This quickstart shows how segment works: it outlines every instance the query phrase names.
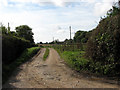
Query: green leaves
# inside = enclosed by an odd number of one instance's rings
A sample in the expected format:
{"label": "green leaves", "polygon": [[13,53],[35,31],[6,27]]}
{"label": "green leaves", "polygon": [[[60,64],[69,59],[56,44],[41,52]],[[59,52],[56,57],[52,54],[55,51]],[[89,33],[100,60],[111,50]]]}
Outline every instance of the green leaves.
{"label": "green leaves", "polygon": [[28,27],[30,26],[25,25],[21,25],[21,26],[16,27],[16,31],[18,36],[26,39],[27,40],[28,40],[32,43],[34,43],[33,36],[32,28]]}
{"label": "green leaves", "polygon": [[7,32],[8,32],[6,27],[2,25],[0,28],[0,32],[2,32],[2,34],[7,34]]}
{"label": "green leaves", "polygon": [[[120,24],[118,23],[120,20],[120,13],[119,15],[113,16],[109,18],[105,18],[104,20],[100,21],[99,25],[97,27],[92,33],[91,39],[90,37],[87,44],[86,55],[89,59],[92,59],[95,64],[94,63],[95,67],[94,65],[95,69],[94,67],[95,72],[103,70],[103,72],[101,72],[101,74],[110,75],[108,74],[113,75],[120,75],[120,69],[117,68],[120,68],[120,65],[115,63],[120,63],[120,54],[119,56],[120,50]],[[99,67],[99,64],[97,67],[96,64],[97,62],[101,63],[102,66]]]}
{"label": "green leaves", "polygon": [[77,31],[75,34],[74,38],[74,42],[79,43],[86,43],[89,37],[90,33],[91,32],[83,31]]}
{"label": "green leaves", "polygon": [[120,14],[120,9],[118,7],[114,6],[112,6],[114,7],[107,12],[107,17],[110,17]]}

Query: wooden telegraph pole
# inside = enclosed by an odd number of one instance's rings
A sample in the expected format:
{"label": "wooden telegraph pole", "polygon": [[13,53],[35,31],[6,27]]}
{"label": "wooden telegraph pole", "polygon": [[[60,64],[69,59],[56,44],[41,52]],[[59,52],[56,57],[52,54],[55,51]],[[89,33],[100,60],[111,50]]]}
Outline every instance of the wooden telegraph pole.
{"label": "wooden telegraph pole", "polygon": [[8,21],[8,34],[10,32],[10,28],[9,23]]}
{"label": "wooden telegraph pole", "polygon": [[71,39],[71,26],[69,27],[70,29],[70,41]]}
{"label": "wooden telegraph pole", "polygon": [[53,44],[54,42],[54,36],[53,38]]}
{"label": "wooden telegraph pole", "polygon": [[70,31],[70,43],[72,43],[71,32],[71,26],[69,27]]}

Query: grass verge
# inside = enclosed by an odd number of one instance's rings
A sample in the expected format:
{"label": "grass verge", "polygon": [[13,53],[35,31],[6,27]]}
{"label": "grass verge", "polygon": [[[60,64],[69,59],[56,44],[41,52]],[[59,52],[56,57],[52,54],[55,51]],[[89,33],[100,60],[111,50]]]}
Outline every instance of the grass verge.
{"label": "grass verge", "polygon": [[89,62],[90,61],[85,58],[84,57],[85,52],[83,51],[68,51],[60,52],[58,49],[57,51],[59,54],[69,66],[77,71],[84,71],[88,69],[86,68]]}
{"label": "grass verge", "polygon": [[61,57],[63,60],[64,58],[64,60],[68,66],[75,70],[79,72],[86,73],[88,74],[97,76],[102,77],[108,77],[109,79],[113,79],[117,80],[119,77],[120,76],[116,76],[114,73],[115,69],[114,71],[114,65],[108,64],[109,65],[104,65],[100,62],[94,62],[93,60],[89,60],[84,57],[85,55],[85,51],[62,51],[59,49],[57,49],[55,48]]}
{"label": "grass verge", "polygon": [[19,58],[9,65],[2,65],[2,84],[4,84],[9,78],[12,74],[15,69],[23,63],[24,63],[32,58],[40,49],[40,47],[31,47],[33,48],[28,48],[23,52]]}
{"label": "grass verge", "polygon": [[47,47],[44,55],[43,58],[44,62],[47,58],[49,54],[49,49]]}

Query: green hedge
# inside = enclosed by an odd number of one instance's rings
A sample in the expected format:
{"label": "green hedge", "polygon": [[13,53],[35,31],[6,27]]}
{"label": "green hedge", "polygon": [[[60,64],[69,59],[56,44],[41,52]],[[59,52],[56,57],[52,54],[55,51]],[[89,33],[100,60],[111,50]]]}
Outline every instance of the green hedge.
{"label": "green hedge", "polygon": [[29,48],[24,51],[19,58],[18,58],[13,62],[11,64],[7,65],[4,64],[2,67],[2,84],[4,84],[9,78],[12,74],[13,72],[18,66],[27,61],[31,59],[30,58],[34,56],[40,49],[40,47],[31,47],[33,48]]}
{"label": "green hedge", "polygon": [[2,38],[2,63],[5,64],[9,64],[13,62],[17,57],[19,57],[22,52],[27,48],[31,46],[31,43],[28,41],[24,39],[13,36],[9,36],[3,35]]}
{"label": "green hedge", "polygon": [[[87,43],[86,56],[89,58],[87,59],[93,60],[94,64],[98,68],[94,69],[94,70],[98,72],[100,71],[103,74],[111,76],[119,76],[120,78],[120,54],[119,56],[120,52],[120,15],[117,15],[113,17],[104,18],[106,19],[101,20],[99,24],[96,28],[96,29],[93,30],[92,34]],[[98,65],[96,63],[100,63],[99,68]]]}

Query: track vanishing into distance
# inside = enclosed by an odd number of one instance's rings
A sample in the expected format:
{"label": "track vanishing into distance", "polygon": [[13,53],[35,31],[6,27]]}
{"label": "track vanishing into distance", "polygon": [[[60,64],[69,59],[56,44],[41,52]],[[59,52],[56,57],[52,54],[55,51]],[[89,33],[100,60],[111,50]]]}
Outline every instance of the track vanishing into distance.
{"label": "track vanishing into distance", "polygon": [[120,88],[117,84],[111,84],[107,82],[103,82],[100,78],[93,77],[95,78],[91,78],[86,75],[87,76],[82,75],[81,76],[79,72],[79,74],[67,66],[54,49],[50,48],[50,52],[49,56],[46,61],[43,61],[43,56],[45,52],[46,49],[44,48],[42,48],[32,59],[27,62],[23,64],[15,70],[13,74],[8,81],[3,87],[4,88]]}

